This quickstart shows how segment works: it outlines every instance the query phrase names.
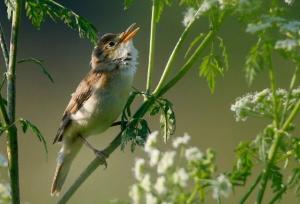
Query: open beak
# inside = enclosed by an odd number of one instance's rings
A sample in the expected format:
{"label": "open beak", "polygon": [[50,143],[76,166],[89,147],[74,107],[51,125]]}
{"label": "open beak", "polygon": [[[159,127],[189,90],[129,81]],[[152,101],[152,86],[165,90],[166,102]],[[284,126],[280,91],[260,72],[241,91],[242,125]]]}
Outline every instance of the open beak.
{"label": "open beak", "polygon": [[123,31],[120,35],[119,43],[125,43],[130,40],[136,35],[140,28],[141,27],[136,27],[136,26],[135,22],[134,24],[130,25],[124,33]]}

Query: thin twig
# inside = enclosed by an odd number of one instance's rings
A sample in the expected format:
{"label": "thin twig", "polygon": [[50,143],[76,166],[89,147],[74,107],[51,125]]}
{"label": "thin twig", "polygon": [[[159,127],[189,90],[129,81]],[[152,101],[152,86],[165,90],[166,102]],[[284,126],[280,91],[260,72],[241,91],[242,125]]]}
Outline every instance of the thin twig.
{"label": "thin twig", "polygon": [[149,54],[148,63],[148,71],[147,75],[146,92],[148,93],[150,91],[153,79],[152,80],[153,76],[154,59],[155,41],[156,29],[156,25],[157,23],[155,17],[156,17],[158,2],[156,2],[160,0],[153,0],[152,9],[151,23],[150,38]]}
{"label": "thin twig", "polygon": [[173,67],[174,59],[176,59],[177,55],[178,55],[179,51],[182,47],[185,40],[192,27],[192,26],[196,21],[198,13],[199,10],[198,10],[195,15],[192,21],[187,25],[185,29],[182,33],[174,48],[170,56],[164,69],[164,71],[156,88],[154,91],[154,93],[161,89],[170,73]]}
{"label": "thin twig", "polygon": [[259,183],[262,177],[262,174],[259,174],[259,175],[256,179],[254,183],[252,184],[250,188],[242,198],[240,201],[240,204],[244,204],[249,197],[252,193],[256,187]]}

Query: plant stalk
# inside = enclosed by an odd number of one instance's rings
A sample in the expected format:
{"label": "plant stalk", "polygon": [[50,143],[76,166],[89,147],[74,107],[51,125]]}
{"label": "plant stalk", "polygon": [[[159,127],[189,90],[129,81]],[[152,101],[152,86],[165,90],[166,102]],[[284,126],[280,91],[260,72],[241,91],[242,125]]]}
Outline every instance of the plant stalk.
{"label": "plant stalk", "polygon": [[19,179],[18,153],[18,146],[17,129],[15,125],[13,124],[15,120],[16,93],[16,86],[15,81],[16,77],[15,72],[16,66],[17,52],[19,29],[20,25],[21,9],[23,4],[23,0],[15,0],[15,10],[13,11],[12,24],[11,36],[10,43],[9,64],[7,72],[7,112],[9,121],[9,125],[12,125],[8,130],[7,151],[9,163],[9,170],[11,187],[12,203],[15,204],[20,204]]}
{"label": "plant stalk", "polygon": [[155,48],[155,41],[156,27],[157,23],[155,18],[156,18],[158,2],[157,1],[159,0],[153,0],[152,8],[151,21],[150,40],[149,52],[148,65],[147,79],[146,88],[146,92],[149,93],[150,91],[153,79],[153,73]]}
{"label": "plant stalk", "polygon": [[215,34],[215,32],[216,31],[212,30],[208,32],[206,36],[203,40],[194,53],[183,66],[177,74],[167,83],[163,86],[158,89],[157,88],[155,92],[152,93],[157,97],[160,97],[164,94],[177,83],[180,79],[184,77],[186,73],[190,70],[198,58],[202,53],[203,51],[212,40]]}
{"label": "plant stalk", "polygon": [[[182,48],[184,40],[186,39],[187,35],[189,32],[192,26],[196,20],[196,16],[195,16],[193,20],[187,25],[185,29],[182,33],[173,50],[168,60],[163,73],[157,86],[155,90],[154,89],[154,93],[158,91],[162,87],[171,71],[173,67],[174,59],[176,59],[176,58],[178,54],[180,49]],[[198,15],[197,13],[195,14]]]}
{"label": "plant stalk", "polygon": [[254,183],[252,184],[250,188],[242,198],[240,202],[240,204],[244,204],[249,197],[252,193],[256,187],[259,183],[262,177],[262,174],[259,174],[259,175],[256,179]]}

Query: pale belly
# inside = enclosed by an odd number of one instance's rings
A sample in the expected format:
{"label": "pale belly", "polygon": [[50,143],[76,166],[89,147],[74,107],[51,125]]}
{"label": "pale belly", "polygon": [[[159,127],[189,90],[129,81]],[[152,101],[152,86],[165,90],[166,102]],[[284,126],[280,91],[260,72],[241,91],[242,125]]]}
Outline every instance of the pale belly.
{"label": "pale belly", "polygon": [[86,137],[104,132],[104,131],[110,127],[112,123],[116,120],[121,113],[128,97],[131,88],[132,82],[132,77],[127,76],[120,78],[116,78],[113,82],[112,80],[110,88],[105,90],[100,88],[96,89],[92,95],[77,112],[77,113],[72,115],[72,118],[76,125],[75,131],[80,133],[82,136]]}

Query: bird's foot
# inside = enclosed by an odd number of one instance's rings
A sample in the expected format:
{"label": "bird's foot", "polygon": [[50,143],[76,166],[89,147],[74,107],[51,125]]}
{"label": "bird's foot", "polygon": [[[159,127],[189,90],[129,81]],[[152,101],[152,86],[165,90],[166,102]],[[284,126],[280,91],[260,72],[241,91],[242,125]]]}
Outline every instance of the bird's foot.
{"label": "bird's foot", "polygon": [[104,164],[105,168],[106,169],[108,165],[107,164],[106,158],[107,159],[108,158],[107,154],[103,151],[95,149],[94,150],[95,155],[99,158],[102,163]]}

